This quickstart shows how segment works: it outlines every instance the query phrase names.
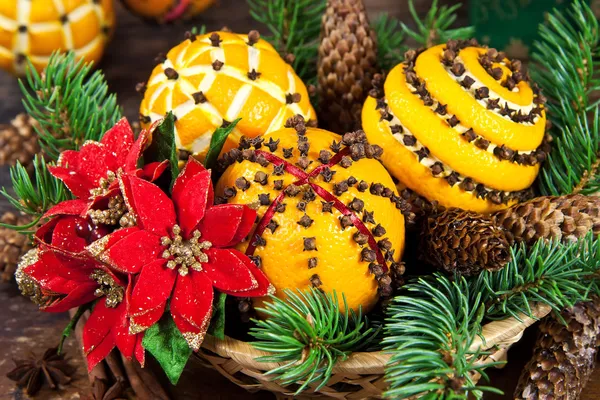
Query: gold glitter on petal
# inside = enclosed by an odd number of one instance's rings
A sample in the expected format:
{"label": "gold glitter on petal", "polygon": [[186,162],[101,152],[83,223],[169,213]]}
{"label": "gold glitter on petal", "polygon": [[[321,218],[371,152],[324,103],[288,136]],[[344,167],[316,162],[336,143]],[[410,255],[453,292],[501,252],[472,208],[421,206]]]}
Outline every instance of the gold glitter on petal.
{"label": "gold glitter on petal", "polygon": [[131,335],[135,335],[144,331],[148,328],[147,327],[140,325],[136,324],[132,322],[130,325],[129,330],[129,334]]}

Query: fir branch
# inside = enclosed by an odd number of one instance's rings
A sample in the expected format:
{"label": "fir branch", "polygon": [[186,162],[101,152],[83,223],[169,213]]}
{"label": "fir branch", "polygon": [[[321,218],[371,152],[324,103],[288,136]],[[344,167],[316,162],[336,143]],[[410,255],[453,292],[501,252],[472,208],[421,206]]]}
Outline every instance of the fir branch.
{"label": "fir branch", "polygon": [[404,54],[408,47],[404,42],[405,40],[404,30],[398,20],[390,16],[386,13],[382,13],[374,22],[373,27],[376,33],[377,41],[377,49],[378,65],[383,71],[388,71],[396,65],[404,61]]}
{"label": "fir branch", "polygon": [[362,314],[361,310],[355,313],[347,307],[345,297],[342,296],[345,312],[340,312],[338,298],[335,292],[331,295],[323,293],[315,288],[306,292],[285,290],[286,300],[282,300],[272,296],[272,302],[259,309],[267,318],[256,321],[256,325],[249,333],[259,341],[253,343],[255,348],[272,353],[272,356],[261,357],[259,361],[285,363],[282,366],[269,371],[268,375],[273,375],[285,385],[299,382],[298,394],[312,384],[316,384],[315,392],[325,385],[331,376],[334,365],[338,360],[346,358],[352,351],[356,351],[368,345],[378,331],[370,327],[367,319]]}
{"label": "fir branch", "polygon": [[40,144],[45,154],[55,161],[64,149],[77,149],[87,140],[99,140],[105,132],[121,118],[122,113],[116,101],[116,96],[108,93],[108,87],[101,71],[92,72],[92,66],[76,59],[75,53],[70,52],[66,54],[55,53],[51,56],[47,66],[42,74],[38,74],[29,60],[25,82],[21,79],[19,82],[23,96],[23,101],[26,111],[41,124],[36,129],[39,135]]}
{"label": "fir branch", "polygon": [[531,248],[521,245],[512,248],[511,261],[503,270],[496,272],[486,271],[471,280],[471,291],[482,295],[482,300],[486,305],[486,319],[504,319],[508,314],[518,319],[520,314],[532,315],[530,304],[536,302],[548,305],[558,313],[565,307],[570,307],[577,302],[587,300],[590,294],[598,290],[593,275],[600,267],[600,242],[590,234],[577,242],[564,244],[556,241],[539,241]]}
{"label": "fir branch", "polygon": [[438,6],[438,0],[433,0],[432,4],[427,14],[423,19],[419,18],[418,14],[415,8],[413,0],[409,0],[408,4],[411,15],[416,24],[416,30],[412,30],[406,24],[401,23],[403,29],[406,34],[417,42],[419,46],[428,47],[445,42],[450,39],[467,39],[474,36],[475,30],[472,26],[463,27],[452,29],[451,27],[457,19],[457,10],[462,6],[461,2],[451,6]]}
{"label": "fir branch", "polygon": [[396,399],[419,397],[431,399],[465,399],[470,395],[480,399],[483,391],[500,392],[489,387],[476,387],[471,375],[478,373],[487,379],[484,369],[497,363],[481,363],[478,357],[487,354],[479,350],[472,352],[470,348],[475,338],[481,331],[481,322],[483,315],[483,306],[477,293],[471,293],[466,279],[458,276],[453,283],[447,276],[437,274],[432,277],[423,278],[405,287],[408,294],[396,297],[388,309],[388,318],[386,322],[384,345],[393,354],[386,368],[386,380],[390,384],[385,396]]}
{"label": "fir branch", "polygon": [[250,13],[253,18],[267,27],[271,35],[263,37],[274,46],[283,57],[294,54],[292,65],[299,77],[306,83],[316,83],[316,69],[318,50],[318,43],[321,26],[321,19],[326,7],[326,0],[247,0],[250,8]]}
{"label": "fir branch", "polygon": [[555,10],[549,15],[546,22],[538,28],[542,40],[534,43],[532,56],[531,75],[534,81],[539,85],[547,99],[548,116],[553,125],[550,132],[554,138],[553,149],[540,175],[541,193],[549,195],[559,195],[577,192],[588,194],[597,192],[600,188],[600,178],[598,170],[600,142],[597,92],[600,88],[599,72],[597,66],[600,49],[600,39],[599,24],[590,7],[583,1],[576,0],[567,12]]}
{"label": "fir branch", "polygon": [[36,155],[33,162],[34,168],[33,174],[30,176],[26,168],[19,162],[9,170],[15,196],[13,197],[4,187],[0,192],[18,211],[31,215],[34,219],[31,226],[19,227],[7,226],[10,228],[18,230],[27,229],[36,224],[42,216],[53,206],[63,201],[71,198],[70,193],[62,182],[50,174],[46,162],[42,156]]}

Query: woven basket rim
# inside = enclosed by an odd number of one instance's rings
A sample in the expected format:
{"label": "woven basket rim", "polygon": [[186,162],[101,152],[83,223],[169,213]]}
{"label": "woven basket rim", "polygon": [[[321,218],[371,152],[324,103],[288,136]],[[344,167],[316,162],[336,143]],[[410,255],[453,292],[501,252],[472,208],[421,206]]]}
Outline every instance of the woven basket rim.
{"label": "woven basket rim", "polygon": [[[487,350],[495,346],[507,347],[521,339],[525,329],[551,312],[551,308],[544,304],[535,304],[531,306],[531,316],[524,314],[519,315],[519,318],[511,317],[501,320],[490,322],[483,326],[482,336],[485,340],[480,337],[476,337],[470,349],[474,351],[478,349]],[[223,357],[232,359],[242,366],[248,368],[263,371],[267,371],[284,365],[284,363],[266,362],[256,361],[260,357],[269,356],[270,353],[255,349],[250,342],[245,342],[227,336],[222,340],[210,335],[206,335],[202,348]],[[392,355],[384,351],[376,351],[374,352],[353,352],[347,359],[337,362],[332,373],[353,374],[383,374],[385,366]]]}

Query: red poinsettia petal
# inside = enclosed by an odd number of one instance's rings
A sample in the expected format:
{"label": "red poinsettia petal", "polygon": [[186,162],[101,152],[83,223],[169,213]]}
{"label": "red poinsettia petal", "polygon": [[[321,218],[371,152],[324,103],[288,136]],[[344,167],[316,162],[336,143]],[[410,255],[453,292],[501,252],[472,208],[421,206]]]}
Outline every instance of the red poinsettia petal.
{"label": "red poinsettia petal", "polygon": [[129,310],[130,316],[139,316],[148,312],[164,304],[171,293],[174,285],[177,274],[177,270],[172,270],[166,267],[167,260],[163,259],[159,259],[143,267],[130,299]]}
{"label": "red poinsettia petal", "polygon": [[173,320],[179,330],[183,335],[188,345],[192,350],[197,352],[199,350],[207,332],[212,312],[209,315],[209,321],[205,325],[200,328],[193,325],[188,322],[182,317],[176,314],[172,314]]}
{"label": "red poinsettia petal", "polygon": [[52,234],[51,243],[52,247],[55,248],[74,253],[79,253],[83,251],[87,245],[87,241],[86,237],[82,237],[82,226],[86,229],[88,226],[88,222],[80,217],[64,216],[66,217],[59,217]]}
{"label": "red poinsettia petal", "polygon": [[96,253],[97,259],[107,264],[116,270],[125,273],[136,274],[146,265],[158,259],[161,255],[163,248],[160,243],[160,238],[152,233],[141,230],[136,230],[116,241],[115,238],[107,239],[104,249],[101,253]]}
{"label": "red poinsettia petal", "polygon": [[122,354],[130,361],[134,355],[137,342],[137,337],[129,333],[130,322],[126,310],[127,309],[126,304],[123,302],[116,307],[119,311],[119,315],[112,330],[116,345]]}
{"label": "red poinsettia petal", "polygon": [[214,195],[211,181],[210,172],[204,168],[200,162],[190,157],[183,170],[174,183],[172,194],[173,202],[175,203],[179,222],[183,232],[184,237],[189,237],[194,229],[203,218],[205,214],[205,210],[213,204]]}
{"label": "red poinsettia petal", "polygon": [[198,228],[202,234],[201,239],[206,240],[212,243],[213,247],[229,247],[238,243],[251,232],[256,216],[256,212],[245,205],[237,204],[223,204],[208,208],[203,219],[198,226]]}
{"label": "red poinsettia petal", "polygon": [[88,209],[103,210],[109,208],[109,200],[113,197],[120,195],[120,189],[117,181],[112,181],[114,182],[109,185],[109,189],[102,195],[92,197],[89,202]]}
{"label": "red poinsettia petal", "polygon": [[166,160],[162,162],[154,162],[146,165],[141,169],[136,170],[136,176],[149,181],[152,182],[159,178],[169,165],[168,161]]}
{"label": "red poinsettia petal", "polygon": [[166,301],[158,307],[147,312],[147,313],[137,316],[130,316],[130,334],[138,334],[158,322],[163,315],[166,307]]}
{"label": "red poinsettia petal", "polygon": [[143,346],[143,340],[145,333],[140,333],[135,335],[136,339],[136,342],[134,350],[134,355],[136,359],[139,363],[142,368],[145,366],[145,350]]}
{"label": "red poinsettia petal", "polygon": [[48,166],[48,169],[51,174],[62,181],[73,194],[76,197],[82,199],[88,199],[90,196],[90,191],[96,187],[95,183],[91,181],[86,177],[68,168],[60,166]]}
{"label": "red poinsettia petal", "polygon": [[129,172],[133,171],[137,168],[137,164],[139,159],[149,140],[149,133],[147,130],[143,130],[139,135],[137,139],[133,144],[129,151],[129,153],[126,157],[123,169],[125,172]]}
{"label": "red poinsettia petal", "polygon": [[42,219],[49,218],[53,216],[62,215],[72,215],[85,216],[87,212],[88,206],[88,202],[85,200],[76,199],[74,200],[70,200],[64,201],[56,205],[46,212],[42,218]]}
{"label": "red poinsettia petal", "polygon": [[65,297],[58,301],[46,307],[40,308],[44,311],[49,312],[66,312],[71,309],[90,302],[96,299],[94,292],[98,285],[95,283],[86,283],[78,286],[74,289]]}
{"label": "red poinsettia petal", "polygon": [[272,294],[276,292],[275,288],[270,282],[265,274],[252,262],[246,263],[246,267],[251,271],[255,278],[258,284],[257,288],[245,291],[236,292],[235,295],[241,297],[260,297]]}
{"label": "red poinsettia petal", "polygon": [[111,334],[110,336],[108,336],[86,355],[86,359],[89,373],[94,369],[94,367],[107,357],[115,347],[115,343],[114,339]]}
{"label": "red poinsettia petal", "polygon": [[118,167],[116,157],[106,146],[100,143],[92,141],[86,141],[81,147],[79,151],[79,162],[77,170],[77,173],[86,177],[88,181],[92,182],[94,187],[98,187],[101,178],[106,178],[108,170],[116,173]]}
{"label": "red poinsettia petal", "polygon": [[107,166],[114,172],[121,168],[125,167],[126,160],[134,143],[134,134],[132,129],[126,118],[123,118],[115,124],[112,128],[105,133],[101,140],[101,142],[105,147],[114,157],[115,164]]}
{"label": "red poinsettia petal", "polygon": [[177,280],[171,301],[171,313],[176,324],[190,345],[194,350],[198,350],[210,321],[212,313],[212,305],[214,294],[212,283],[204,274],[193,271],[186,276],[179,275]]}
{"label": "red poinsettia petal", "polygon": [[188,275],[183,276],[179,273],[171,299],[171,314],[177,315],[198,328],[202,327],[210,317],[214,293],[211,281],[203,274],[192,270]]}
{"label": "red poinsettia petal", "polygon": [[117,325],[125,307],[121,306],[112,308],[107,306],[105,299],[102,299],[96,303],[84,327],[82,338],[83,338],[83,349],[85,354],[87,354],[99,344],[110,334],[112,329]]}
{"label": "red poinsettia petal", "polygon": [[205,251],[208,256],[208,262],[202,264],[203,271],[212,282],[213,286],[223,292],[230,294],[234,294],[240,291],[246,291],[258,288],[258,283],[248,267],[252,262],[247,256],[235,249],[218,249],[212,248]]}
{"label": "red poinsettia petal", "polygon": [[136,216],[138,226],[159,236],[166,236],[170,230],[176,223],[176,217],[173,203],[159,187],[151,183],[137,177],[129,175],[123,175],[121,179],[122,185],[122,192],[131,212]]}
{"label": "red poinsettia petal", "polygon": [[44,290],[62,294],[68,294],[82,284],[93,282],[90,277],[95,268],[95,264],[90,262],[72,257],[62,255],[52,251],[42,251],[38,256],[38,261],[24,268],[23,272],[28,276],[35,280],[40,286]]}

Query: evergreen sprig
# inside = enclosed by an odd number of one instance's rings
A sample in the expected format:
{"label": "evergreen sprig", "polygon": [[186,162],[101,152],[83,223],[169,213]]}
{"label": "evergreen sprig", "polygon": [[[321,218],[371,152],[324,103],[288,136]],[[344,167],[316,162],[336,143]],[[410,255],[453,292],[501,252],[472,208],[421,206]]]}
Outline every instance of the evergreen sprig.
{"label": "evergreen sprig", "polygon": [[468,39],[474,36],[476,30],[471,26],[455,28],[451,28],[457,18],[457,10],[463,5],[459,3],[449,6],[445,5],[441,6],[438,5],[438,0],[433,0],[432,4],[428,12],[423,19],[419,18],[413,0],[409,0],[408,4],[410,13],[416,25],[416,30],[411,29],[406,24],[401,23],[404,33],[416,41],[419,46],[428,47],[445,42],[450,39]]}
{"label": "evergreen sprig", "polygon": [[377,39],[377,59],[378,65],[382,70],[387,71],[391,70],[394,66],[404,61],[404,54],[409,47],[405,44],[405,34],[399,21],[395,18],[390,16],[386,13],[383,13],[374,21],[373,26]]}
{"label": "evergreen sprig", "polygon": [[448,277],[437,274],[432,277],[422,278],[405,287],[406,295],[398,296],[388,308],[388,317],[386,323],[384,344],[392,356],[386,368],[386,381],[390,384],[385,396],[396,399],[418,398],[437,399],[465,399],[470,395],[480,398],[483,391],[500,392],[492,387],[475,386],[473,374],[478,373],[487,378],[484,369],[497,363],[481,363],[480,357],[486,353],[479,350],[471,351],[470,348],[476,336],[480,334],[484,308],[478,293],[471,293],[469,285],[465,278],[458,277],[454,282]]}
{"label": "evergreen sprig", "polygon": [[510,315],[518,319],[520,314],[533,315],[529,304],[538,303],[549,305],[557,314],[564,308],[573,306],[575,302],[587,300],[590,292],[597,292],[595,279],[591,279],[600,267],[600,242],[591,234],[576,242],[564,244],[557,241],[546,242],[541,240],[528,249],[524,244],[511,249],[511,260],[505,268],[497,272],[486,271],[471,280],[472,292],[482,293],[482,300],[486,305],[486,319],[503,319]]}
{"label": "evergreen sprig", "polygon": [[250,8],[250,14],[257,21],[265,25],[271,34],[263,37],[274,46],[283,57],[293,53],[294,59],[292,65],[299,77],[306,83],[316,83],[318,44],[321,26],[321,19],[326,7],[326,0],[247,0]]}
{"label": "evergreen sprig", "polygon": [[297,395],[312,384],[316,384],[315,392],[326,384],[332,374],[333,367],[338,360],[344,359],[351,353],[367,346],[377,333],[377,329],[369,327],[369,323],[360,310],[356,313],[348,309],[344,295],[342,298],[345,311],[341,313],[336,293],[326,294],[316,289],[311,289],[307,292],[285,290],[286,301],[272,296],[272,302],[266,303],[265,307],[257,309],[267,317],[256,322],[256,326],[252,328],[250,334],[258,340],[252,344],[255,348],[272,353],[271,356],[260,357],[259,361],[285,363],[281,366],[267,372],[285,385],[302,382],[296,392]]}
{"label": "evergreen sprig", "polygon": [[18,230],[28,229],[35,224],[48,209],[57,204],[72,197],[63,182],[50,174],[47,164],[43,156],[36,155],[33,162],[34,168],[33,172],[31,176],[26,168],[19,162],[10,169],[10,175],[13,187],[14,196],[3,187],[0,193],[19,211],[25,213],[34,217],[34,221],[31,225],[10,228]]}
{"label": "evergreen sprig", "polygon": [[41,124],[37,129],[40,144],[45,154],[55,161],[64,149],[77,149],[87,140],[99,140],[105,132],[121,118],[122,113],[114,94],[109,94],[107,84],[101,71],[92,72],[92,66],[77,59],[74,53],[70,52],[66,54],[55,53],[51,56],[47,66],[42,74],[37,73],[30,61],[25,80],[19,80],[26,111]]}
{"label": "evergreen sprig", "polygon": [[600,88],[599,70],[597,66],[600,53],[600,39],[599,24],[594,14],[585,1],[576,0],[567,12],[555,10],[549,15],[545,24],[540,25],[539,32],[542,39],[534,44],[532,57],[531,74],[533,81],[539,85],[547,99],[548,116],[552,124],[551,133],[554,138],[553,149],[540,175],[541,191],[549,195],[559,195],[577,192],[584,194],[596,193],[600,188],[599,159],[600,140],[597,92]]}

